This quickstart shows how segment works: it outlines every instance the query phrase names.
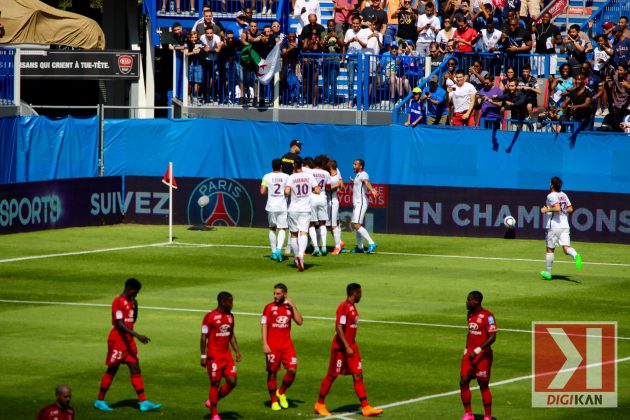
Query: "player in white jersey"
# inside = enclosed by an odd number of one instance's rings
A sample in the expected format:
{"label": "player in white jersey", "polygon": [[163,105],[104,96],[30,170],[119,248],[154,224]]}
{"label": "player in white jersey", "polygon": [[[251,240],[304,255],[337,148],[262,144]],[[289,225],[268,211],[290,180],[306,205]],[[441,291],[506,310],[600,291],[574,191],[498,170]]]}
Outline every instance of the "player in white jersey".
{"label": "player in white jersey", "polygon": [[[367,193],[371,193],[375,199],[378,194],[377,190],[373,187],[369,181],[369,175],[364,170],[365,162],[361,159],[356,159],[353,164],[353,169],[356,175],[354,179],[350,178],[353,183],[353,213],[351,221],[356,232],[357,244],[356,248],[351,252],[356,253],[374,253],[377,245],[372,239],[363,225],[365,216],[369,203]],[[363,239],[367,240],[368,246],[367,251],[364,250],[363,243]]]}
{"label": "player in white jersey", "polygon": [[321,191],[312,175],[302,171],[302,159],[298,157],[294,161],[294,173],[289,176],[285,189],[285,195],[291,198],[290,204],[288,210],[288,223],[291,236],[291,246],[295,257],[294,261],[300,272],[304,270],[304,254],[308,241],[308,228],[310,223],[311,215],[310,197],[312,192],[319,194]]}
{"label": "player in white jersey", "polygon": [[269,239],[271,250],[270,259],[282,262],[283,258],[282,249],[288,225],[287,203],[284,191],[289,175],[281,172],[282,164],[282,159],[273,159],[272,164],[272,168],[273,172],[268,173],[263,177],[260,188],[260,195],[267,195],[267,203],[265,209],[267,212],[269,228]]}
{"label": "player in white jersey", "polygon": [[546,280],[552,280],[551,272],[554,259],[554,250],[557,245],[562,246],[564,253],[572,257],[575,261],[577,270],[582,269],[582,259],[575,249],[570,246],[570,230],[568,218],[568,214],[573,212],[573,207],[567,195],[562,190],[562,180],[558,177],[552,177],[550,186],[551,191],[547,196],[546,205],[540,209],[545,218],[544,223],[546,234],[546,270],[540,273],[541,277]]}
{"label": "player in white jersey", "polygon": [[311,195],[311,223],[309,229],[309,235],[314,248],[312,255],[316,256],[320,255],[327,256],[326,232],[327,234],[326,225],[328,219],[327,196],[323,193],[329,181],[330,175],[327,170],[321,169],[326,166],[328,159],[325,155],[320,155],[314,159],[314,167],[311,172],[317,183],[322,193]]}
{"label": "player in white jersey", "polygon": [[332,253],[334,255],[338,255],[343,249],[345,245],[341,238],[341,228],[339,225],[339,208],[338,191],[343,189],[344,185],[341,173],[338,169],[336,160],[332,159],[328,161],[327,166],[330,176],[326,189],[327,193],[328,215],[328,220],[327,225],[330,226],[333,237],[335,241],[335,247]]}

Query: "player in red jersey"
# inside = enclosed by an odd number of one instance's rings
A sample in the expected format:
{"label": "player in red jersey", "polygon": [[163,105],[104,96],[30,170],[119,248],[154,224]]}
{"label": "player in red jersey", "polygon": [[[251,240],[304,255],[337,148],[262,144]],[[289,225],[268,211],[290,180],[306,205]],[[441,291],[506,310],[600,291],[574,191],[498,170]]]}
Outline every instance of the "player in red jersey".
{"label": "player in red jersey", "polygon": [[[297,359],[290,334],[291,330],[291,320],[295,321],[297,325],[302,325],[303,321],[302,315],[293,301],[287,294],[287,286],[282,283],[277,283],[273,291],[274,301],[266,305],[263,311],[261,323],[262,347],[267,359],[266,368],[268,373],[267,380],[267,386],[271,400],[271,409],[276,411],[290,407],[285,394],[295,379],[297,367]],[[286,370],[280,389],[278,391],[276,376],[282,364]]]}
{"label": "player in red jersey", "polygon": [[[205,315],[202,325],[200,344],[201,358],[201,366],[207,369],[210,380],[209,398],[206,402],[206,406],[211,410],[211,420],[220,420],[217,409],[219,399],[226,397],[237,384],[237,372],[235,362],[229,347],[231,346],[235,353],[236,362],[241,362],[241,355],[234,332],[234,319],[231,313],[233,305],[233,296],[227,292],[220,292],[217,297],[218,305],[216,309]],[[225,383],[219,388],[222,376],[226,379]]]}
{"label": "player in red jersey", "polygon": [[336,332],[332,344],[331,356],[327,375],[321,383],[319,397],[314,409],[317,414],[324,416],[332,415],[325,406],[325,398],[338,375],[353,374],[354,389],[361,403],[363,416],[373,416],[381,414],[384,410],[375,408],[369,405],[363,379],[361,359],[358,346],[355,340],[357,332],[359,316],[355,305],[360,302],[362,295],[361,286],[356,283],[349,283],[347,287],[347,299],[339,305],[336,314]]}
{"label": "player in red jersey", "polygon": [[131,278],[126,281],[124,289],[121,295],[114,299],[112,306],[112,329],[108,337],[108,351],[105,363],[108,367],[101,380],[98,397],[94,404],[94,408],[105,411],[113,411],[104,398],[121,364],[127,364],[131,377],[131,382],[137,394],[141,411],[152,411],[162,406],[151,402],[146,398],[139,364],[137,348],[134,337],[144,344],[150,343],[149,338],[133,330],[138,314],[138,307],[136,298],[141,288],[141,284],[136,278]]}
{"label": "player in red jersey", "polygon": [[481,393],[485,411],[484,420],[492,420],[491,412],[492,406],[492,397],[489,387],[490,376],[493,357],[491,346],[495,341],[497,329],[496,322],[493,314],[481,306],[483,295],[478,291],[473,291],[468,294],[466,305],[468,312],[468,332],[466,347],[461,363],[460,380],[460,387],[461,397],[465,412],[462,420],[475,420],[471,407],[471,399],[470,382],[472,378],[476,377]]}
{"label": "player in red jersey", "polygon": [[37,416],[36,420],[74,420],[75,412],[74,408],[70,406],[72,396],[72,392],[68,385],[62,385],[57,385],[56,392],[56,402],[41,409]]}

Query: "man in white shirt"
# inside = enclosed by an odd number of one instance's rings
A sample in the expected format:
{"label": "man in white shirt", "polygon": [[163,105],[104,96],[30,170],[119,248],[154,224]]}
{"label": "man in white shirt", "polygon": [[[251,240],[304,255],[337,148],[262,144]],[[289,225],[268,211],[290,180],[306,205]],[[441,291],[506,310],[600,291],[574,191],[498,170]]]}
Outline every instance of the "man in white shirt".
{"label": "man in white shirt", "polygon": [[546,270],[540,273],[541,277],[546,280],[552,280],[551,272],[554,259],[554,250],[557,245],[561,245],[565,254],[571,256],[575,261],[577,270],[582,269],[582,258],[570,244],[570,230],[568,218],[568,214],[573,212],[573,207],[567,195],[562,190],[562,180],[558,177],[552,177],[550,185],[551,192],[547,196],[545,206],[540,209],[545,218],[544,225],[546,233]]}
{"label": "man in white shirt", "polygon": [[453,108],[452,126],[474,126],[475,123],[473,111],[477,92],[473,85],[465,81],[463,70],[457,70],[455,73],[455,86],[449,88],[449,99]]}
{"label": "man in white shirt", "polygon": [[327,224],[331,227],[332,234],[335,241],[335,247],[332,253],[333,255],[337,255],[341,252],[345,245],[345,244],[341,239],[341,228],[339,225],[339,208],[338,191],[343,189],[344,185],[342,176],[337,166],[337,161],[333,159],[328,161],[327,167],[330,174],[329,180],[326,189],[329,215]]}
{"label": "man in white shirt", "polygon": [[[361,29],[361,19],[358,15],[352,18],[352,23],[351,28],[347,30],[344,40],[344,56],[347,63],[347,75],[349,106],[352,107],[354,103],[354,81],[358,63],[358,56],[363,55],[368,42],[368,38],[372,33],[368,28]],[[363,79],[358,82],[359,87],[363,85]]]}
{"label": "man in white shirt", "polygon": [[204,85],[207,90],[206,101],[208,103],[212,103],[216,95],[213,89],[213,83],[215,76],[215,66],[218,60],[218,53],[221,49],[223,44],[219,36],[214,33],[214,26],[209,26],[205,28],[205,34],[200,37],[200,42],[203,46],[203,56],[202,65],[204,69]]}
{"label": "man in white shirt", "polygon": [[288,210],[288,222],[291,238],[291,247],[295,256],[294,261],[299,271],[304,271],[304,255],[308,242],[308,230],[311,218],[311,210],[310,199],[311,193],[319,194],[321,191],[312,175],[302,172],[302,159],[298,157],[294,159],[294,173],[289,176],[284,192],[286,197],[290,197],[290,204]]}
{"label": "man in white shirt", "polygon": [[305,26],[309,24],[308,16],[313,12],[317,17],[317,23],[321,25],[321,12],[320,7],[319,0],[296,0],[295,2],[293,15],[298,22],[297,29],[296,33],[300,34]]}
{"label": "man in white shirt", "polygon": [[437,33],[440,31],[441,27],[438,17],[434,15],[435,7],[433,3],[427,3],[425,7],[426,13],[418,17],[417,24],[417,28],[418,36],[416,44],[416,52],[422,56],[428,56],[430,44],[435,41]]}
{"label": "man in white shirt", "polygon": [[[355,253],[364,253],[373,254],[378,245],[372,239],[368,232],[363,225],[366,212],[369,204],[368,195],[368,191],[375,199],[379,194],[369,181],[369,175],[364,170],[364,160],[358,159],[353,162],[353,169],[356,175],[354,179],[350,178],[353,183],[353,213],[351,221],[356,232],[357,244],[356,248],[350,252]],[[364,251],[363,242],[364,238],[368,243],[368,248]]]}
{"label": "man in white shirt", "polygon": [[[314,167],[310,173],[315,179],[322,193],[318,194],[313,193],[311,196],[311,225],[309,228],[309,235],[314,248],[312,255],[316,256],[320,255],[327,256],[327,235],[326,224],[328,220],[327,198],[324,192],[327,184],[329,183],[330,175],[326,170],[322,169],[325,163],[325,156],[322,155],[315,158],[314,163]],[[318,239],[318,232],[321,240],[321,251]]]}
{"label": "man in white shirt", "polygon": [[[282,250],[288,225],[287,203],[285,198],[284,191],[289,175],[281,172],[282,164],[282,160],[278,158],[272,160],[272,172],[268,173],[263,177],[260,188],[260,195],[267,195],[267,203],[265,209],[267,211],[269,228],[269,241],[271,249],[270,259],[282,262],[283,259]],[[276,236],[276,230],[279,232]]]}

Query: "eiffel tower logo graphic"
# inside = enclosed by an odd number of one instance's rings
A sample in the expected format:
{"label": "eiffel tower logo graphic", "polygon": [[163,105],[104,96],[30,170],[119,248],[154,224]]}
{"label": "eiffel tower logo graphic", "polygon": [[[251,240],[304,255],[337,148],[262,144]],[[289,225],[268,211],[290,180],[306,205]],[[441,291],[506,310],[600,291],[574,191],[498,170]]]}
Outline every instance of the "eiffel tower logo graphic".
{"label": "eiffel tower logo graphic", "polygon": [[217,197],[216,204],[209,217],[205,221],[206,226],[236,226],[237,222],[229,215],[226,209],[224,201],[224,195],[221,191],[216,194]]}

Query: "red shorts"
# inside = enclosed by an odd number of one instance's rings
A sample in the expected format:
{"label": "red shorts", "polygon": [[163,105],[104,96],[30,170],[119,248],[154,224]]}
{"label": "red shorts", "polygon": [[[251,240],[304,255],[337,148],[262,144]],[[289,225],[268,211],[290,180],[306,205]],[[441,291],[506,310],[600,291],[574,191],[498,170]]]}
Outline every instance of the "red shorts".
{"label": "red shorts", "polygon": [[455,112],[453,113],[452,124],[454,126],[475,126],[475,121],[474,114],[475,113],[471,112],[468,118],[466,119],[463,118],[464,113],[459,113]]}
{"label": "red shorts", "polygon": [[134,340],[129,341],[117,340],[108,340],[108,350],[105,363],[108,366],[119,364],[136,363],[138,362],[138,353],[136,344]]}
{"label": "red shorts", "polygon": [[331,354],[328,371],[329,374],[333,376],[343,375],[358,374],[362,373],[362,364],[358,346],[355,344],[351,346],[355,353],[351,356],[348,356],[344,350],[333,348]]}
{"label": "red shorts", "polygon": [[277,372],[280,368],[281,363],[285,369],[297,369],[297,360],[296,353],[293,347],[281,349],[275,349],[270,353],[266,355],[266,368],[268,372]]}
{"label": "red shorts", "polygon": [[212,382],[218,382],[223,377],[237,377],[237,371],[235,363],[231,353],[226,353],[228,354],[214,356],[208,355],[206,366],[207,368],[209,377]]}
{"label": "red shorts", "polygon": [[491,353],[483,352],[471,361],[468,359],[468,355],[463,356],[461,364],[460,376],[465,377],[475,377],[479,380],[489,382],[491,374],[491,368],[493,360],[493,354]]}

